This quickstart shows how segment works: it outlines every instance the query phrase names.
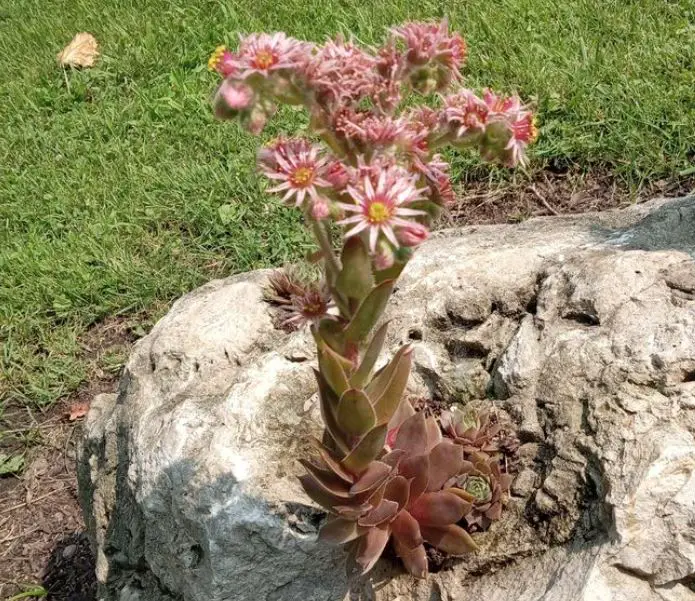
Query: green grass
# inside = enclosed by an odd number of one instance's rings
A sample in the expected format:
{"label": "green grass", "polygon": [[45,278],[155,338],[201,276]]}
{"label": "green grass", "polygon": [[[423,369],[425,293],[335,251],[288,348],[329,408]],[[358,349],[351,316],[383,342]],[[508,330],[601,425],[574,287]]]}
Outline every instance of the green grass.
{"label": "green grass", "polygon": [[[607,167],[632,186],[677,175],[690,167],[695,153],[695,3],[691,0],[465,0],[360,0],[218,0],[5,0],[0,7],[0,322],[2,403],[11,400],[44,407],[78,387],[88,372],[79,341],[88,326],[109,315],[147,314],[210,278],[295,259],[310,246],[296,214],[265,198],[253,171],[257,141],[240,132],[234,124],[214,124],[207,103],[216,79],[203,68],[210,52],[221,40],[233,44],[239,31],[285,30],[293,35],[319,41],[338,32],[353,33],[366,44],[380,41],[384,27],[410,19],[447,16],[469,41],[468,85],[518,91],[523,97],[536,99],[543,135],[533,154],[532,169],[577,164],[584,168]],[[91,31],[101,43],[103,57],[94,69],[66,74],[56,66],[55,55],[77,31]],[[287,110],[267,129],[266,138],[303,123],[301,116]],[[455,158],[457,178],[465,171],[481,178],[488,172],[470,158]]]}

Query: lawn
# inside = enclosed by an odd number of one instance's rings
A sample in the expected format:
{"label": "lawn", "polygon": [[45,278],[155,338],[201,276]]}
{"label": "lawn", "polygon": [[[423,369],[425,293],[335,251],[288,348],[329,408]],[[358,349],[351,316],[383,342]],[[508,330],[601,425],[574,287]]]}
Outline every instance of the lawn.
{"label": "lawn", "polygon": [[[177,297],[209,279],[293,260],[310,247],[296,214],[265,198],[254,172],[255,141],[231,123],[214,123],[207,103],[216,78],[205,69],[208,55],[221,40],[233,45],[238,32],[282,29],[293,35],[319,41],[338,32],[353,33],[362,43],[378,42],[385,27],[407,20],[447,16],[469,41],[468,86],[514,90],[537,103],[542,135],[532,155],[530,171],[578,166],[581,170],[606,169],[633,189],[658,180],[675,180],[692,174],[695,155],[695,3],[691,0],[473,0],[444,2],[428,0],[297,0],[240,2],[232,0],[5,0],[0,7],[0,393],[0,408],[13,401],[42,409],[77,389],[92,372],[85,355],[84,332],[107,317],[120,316],[137,336]],[[54,56],[78,31],[91,31],[99,41],[104,55],[93,70],[63,73]],[[463,156],[454,158],[456,180],[488,178],[490,170]],[[299,114],[287,110],[267,129],[265,139],[303,122]]]}

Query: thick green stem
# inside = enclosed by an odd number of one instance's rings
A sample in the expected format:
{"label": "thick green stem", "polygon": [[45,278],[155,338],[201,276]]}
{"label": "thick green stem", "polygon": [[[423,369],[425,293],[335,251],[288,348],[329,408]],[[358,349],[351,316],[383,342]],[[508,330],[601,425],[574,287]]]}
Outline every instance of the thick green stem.
{"label": "thick green stem", "polygon": [[341,270],[341,265],[333,249],[327,229],[324,223],[320,221],[312,220],[312,228],[320,249],[323,256],[326,274],[326,279],[337,306],[344,317],[350,317],[350,312],[345,300],[335,289],[335,283]]}

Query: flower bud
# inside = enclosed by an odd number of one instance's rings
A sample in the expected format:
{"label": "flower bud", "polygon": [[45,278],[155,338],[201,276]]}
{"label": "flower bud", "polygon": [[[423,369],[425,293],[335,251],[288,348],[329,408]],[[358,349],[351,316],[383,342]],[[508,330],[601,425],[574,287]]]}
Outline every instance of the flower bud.
{"label": "flower bud", "polygon": [[311,214],[314,219],[318,221],[326,219],[330,214],[330,207],[328,202],[323,198],[319,198],[313,202],[311,209]]}
{"label": "flower bud", "polygon": [[325,174],[325,178],[332,186],[337,191],[343,190],[349,184],[349,175],[343,164],[339,161],[335,159],[328,167]]}
{"label": "flower bud", "polygon": [[378,246],[377,251],[373,258],[374,266],[377,271],[380,271],[388,269],[393,266],[395,259],[395,255],[391,245],[383,241]]}
{"label": "flower bud", "polygon": [[402,245],[408,247],[413,247],[417,246],[426,240],[429,236],[429,230],[424,225],[414,222],[397,230],[397,238]]}
{"label": "flower bud", "polygon": [[226,80],[219,87],[213,103],[214,113],[217,118],[222,119],[232,119],[238,117],[241,113],[249,108],[253,104],[255,95],[253,90],[250,87],[243,83]]}

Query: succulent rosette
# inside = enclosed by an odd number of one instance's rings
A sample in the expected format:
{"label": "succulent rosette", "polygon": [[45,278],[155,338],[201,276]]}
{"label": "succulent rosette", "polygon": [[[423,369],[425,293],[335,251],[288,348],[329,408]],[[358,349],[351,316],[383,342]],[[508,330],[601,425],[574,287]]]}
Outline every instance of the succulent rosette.
{"label": "succulent rosette", "polygon": [[[383,367],[378,359],[387,339],[387,323],[379,323],[400,274],[416,249],[428,239],[435,218],[455,200],[449,167],[440,150],[447,146],[476,150],[483,158],[514,166],[524,160],[526,148],[538,135],[533,116],[516,96],[499,96],[487,91],[480,96],[462,87],[461,71],[468,51],[464,39],[444,22],[407,23],[390,31],[382,47],[372,50],[340,37],[321,44],[302,42],[281,33],[256,33],[242,37],[237,50],[217,47],[208,64],[222,79],[213,98],[214,114],[221,119],[234,119],[253,134],[259,134],[282,103],[306,108],[309,118],[307,136],[274,139],[258,152],[258,169],[284,204],[300,209],[320,248],[314,257],[323,266],[320,281],[310,282],[291,274],[273,273],[266,298],[279,308],[285,329],[308,325],[317,345],[319,402],[325,430],[322,440],[315,440],[316,456],[301,459],[306,473],[300,478],[306,494],[330,514],[319,535],[329,542],[349,544],[363,572],[370,570],[390,541],[408,571],[421,578],[428,574],[426,544],[456,556],[477,548],[469,531],[499,517],[509,485],[500,457],[498,429],[488,416],[451,409],[438,421],[417,411],[403,398],[411,368],[412,346],[402,346]],[[404,100],[413,92],[439,96],[439,106],[404,107]],[[508,435],[504,444],[511,449],[514,437]]]}
{"label": "succulent rosette", "polygon": [[473,407],[467,407],[455,404],[441,414],[440,421],[444,432],[463,448],[465,454],[469,454],[477,452],[494,453],[499,450],[496,438],[502,430],[501,425],[493,420],[490,412],[477,410]]}
{"label": "succulent rosette", "polygon": [[446,483],[453,490],[463,499],[472,505],[464,518],[467,526],[482,529],[488,528],[492,522],[501,518],[503,509],[508,500],[509,490],[512,480],[512,475],[502,472],[499,459],[490,457],[483,453],[474,453],[469,461],[464,461],[460,475]]}

